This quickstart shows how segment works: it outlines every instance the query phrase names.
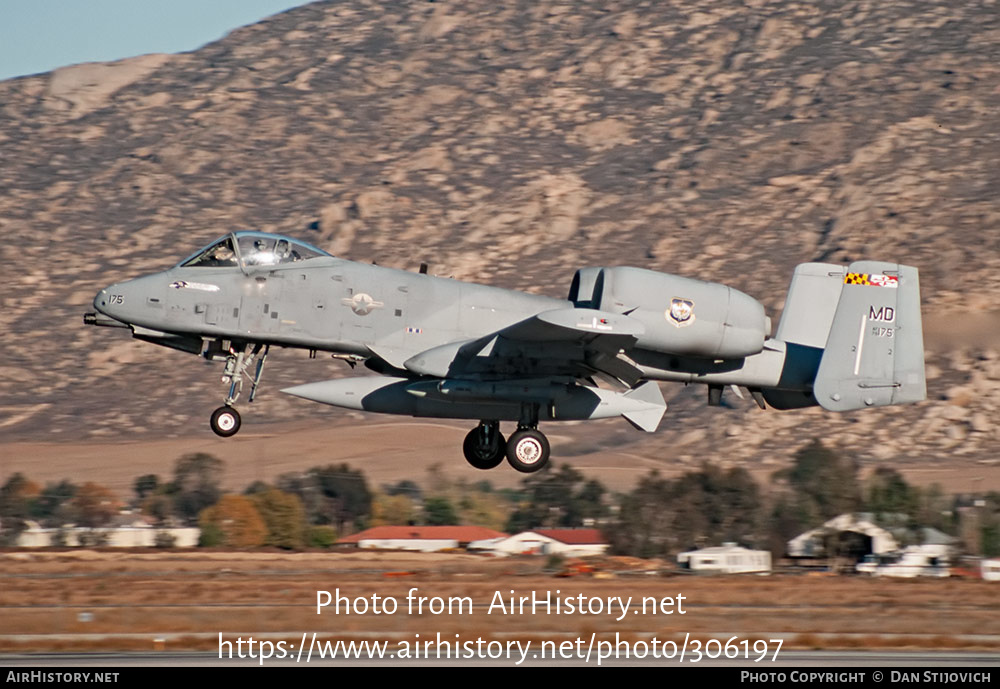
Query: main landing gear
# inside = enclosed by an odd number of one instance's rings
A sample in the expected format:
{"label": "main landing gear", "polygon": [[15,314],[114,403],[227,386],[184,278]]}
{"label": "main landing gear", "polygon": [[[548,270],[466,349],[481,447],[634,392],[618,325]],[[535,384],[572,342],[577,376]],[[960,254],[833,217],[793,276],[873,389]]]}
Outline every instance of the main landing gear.
{"label": "main landing gear", "polygon": [[241,416],[233,406],[239,397],[242,390],[243,380],[250,367],[256,363],[256,367],[251,383],[251,388],[248,402],[253,402],[258,387],[269,350],[269,345],[255,344],[252,349],[247,345],[238,350],[235,346],[229,347],[222,382],[230,384],[229,392],[222,407],[217,408],[210,417],[210,425],[214,433],[222,437],[230,437],[236,434],[241,426]]}
{"label": "main landing gear", "polygon": [[507,448],[506,452],[508,463],[519,472],[530,473],[540,470],[547,464],[550,454],[550,447],[546,436],[535,428],[519,427],[510,437],[507,443]]}
{"label": "main landing gear", "polygon": [[502,462],[506,453],[507,444],[499,428],[499,421],[482,421],[477,428],[470,431],[463,442],[463,452],[469,464],[478,469],[486,470],[494,468]]}
{"label": "main landing gear", "polygon": [[548,462],[550,455],[550,445],[545,435],[537,429],[537,417],[530,414],[523,418],[517,429],[506,441],[500,431],[498,421],[481,421],[478,427],[469,432],[463,444],[463,452],[468,462],[477,469],[492,469],[499,465],[505,456],[509,464],[518,471],[524,473],[533,473],[543,468]]}

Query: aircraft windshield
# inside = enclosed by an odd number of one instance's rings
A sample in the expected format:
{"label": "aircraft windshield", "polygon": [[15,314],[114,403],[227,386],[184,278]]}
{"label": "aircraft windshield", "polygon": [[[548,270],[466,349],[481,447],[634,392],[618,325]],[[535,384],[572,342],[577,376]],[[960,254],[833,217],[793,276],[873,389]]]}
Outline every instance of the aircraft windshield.
{"label": "aircraft windshield", "polygon": [[283,237],[252,235],[245,235],[238,238],[240,255],[246,266],[279,265],[305,260],[322,254],[303,245]]}
{"label": "aircraft windshield", "polygon": [[[180,264],[183,267],[238,267],[241,259],[245,267],[260,266],[274,266],[288,264],[320,256],[329,256],[329,254],[307,244],[295,241],[285,237],[260,233],[238,233],[224,237]],[[238,253],[234,249],[233,237],[236,238]]]}
{"label": "aircraft windshield", "polygon": [[201,267],[238,266],[237,258],[234,251],[231,237],[226,237],[210,246],[190,259],[181,264],[183,267]]}

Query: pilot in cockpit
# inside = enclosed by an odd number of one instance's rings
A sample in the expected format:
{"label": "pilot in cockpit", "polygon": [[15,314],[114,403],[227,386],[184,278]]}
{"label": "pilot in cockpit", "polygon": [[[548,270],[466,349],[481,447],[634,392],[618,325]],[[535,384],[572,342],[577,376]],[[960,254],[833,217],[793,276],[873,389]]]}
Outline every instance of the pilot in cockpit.
{"label": "pilot in cockpit", "polygon": [[220,266],[235,265],[236,258],[230,243],[227,239],[226,241],[217,244],[209,250],[207,260],[203,262],[205,265]]}
{"label": "pilot in cockpit", "polygon": [[306,244],[291,241],[282,237],[275,238],[237,233],[221,239],[181,264],[182,267],[233,267],[241,265],[236,252],[237,247],[244,266],[274,266],[291,263],[321,256],[330,256],[325,252]]}
{"label": "pilot in cockpit", "polygon": [[259,238],[253,241],[253,248],[251,254],[247,258],[247,263],[254,265],[271,265],[278,262],[277,257],[269,245],[269,241],[263,238]]}

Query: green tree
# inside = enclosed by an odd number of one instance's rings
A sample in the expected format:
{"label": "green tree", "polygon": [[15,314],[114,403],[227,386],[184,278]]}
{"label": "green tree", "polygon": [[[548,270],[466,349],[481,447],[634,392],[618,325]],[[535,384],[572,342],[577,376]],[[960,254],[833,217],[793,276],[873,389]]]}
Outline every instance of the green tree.
{"label": "green tree", "polygon": [[957,516],[954,510],[954,498],[946,493],[939,483],[934,483],[919,491],[919,503],[916,518],[918,524],[932,527],[949,534],[956,535],[957,531]]}
{"label": "green tree", "polygon": [[422,492],[419,486],[414,481],[407,479],[403,479],[392,485],[384,485],[383,492],[390,496],[406,496],[413,500],[420,501],[422,498]]}
{"label": "green tree", "polygon": [[306,543],[308,547],[317,548],[329,548],[334,545],[337,539],[337,532],[332,526],[324,525],[315,525],[307,527],[306,532]]}
{"label": "green tree", "polygon": [[995,524],[984,525],[981,529],[981,539],[980,548],[981,552],[984,557],[995,557],[1000,554],[1000,525]]}
{"label": "green tree", "polygon": [[777,495],[771,511],[767,531],[769,548],[775,557],[783,555],[786,551],[788,541],[794,538],[805,531],[818,526],[822,521],[815,506],[811,502],[791,493]]}
{"label": "green tree", "polygon": [[481,481],[467,487],[458,495],[457,506],[459,523],[463,524],[480,526],[500,531],[504,529],[511,512],[511,504],[501,495],[492,491],[492,487],[487,484],[485,491]]}
{"label": "green tree", "polygon": [[244,495],[251,496],[255,494],[266,492],[273,489],[274,487],[264,481],[256,480],[248,486],[244,491]]}
{"label": "green tree", "polygon": [[602,518],[609,513],[604,498],[606,491],[602,484],[595,480],[586,481],[582,473],[567,464],[557,466],[550,464],[539,472],[531,474],[522,481],[522,500],[508,519],[507,530],[513,532],[536,528],[570,528],[583,526],[588,521]]}
{"label": "green tree", "polygon": [[668,499],[672,483],[654,470],[640,479],[635,488],[630,492],[621,496],[618,515],[605,530],[614,551],[618,553],[644,557],[650,557],[677,551],[672,525],[673,513]]}
{"label": "green tree", "polygon": [[758,525],[762,505],[757,485],[745,469],[735,468],[724,471],[715,465],[705,464],[700,471],[685,474],[673,483],[669,495],[671,509],[674,513],[673,526],[678,544],[682,547],[693,547],[730,541],[754,544],[759,540]]}
{"label": "green tree", "polygon": [[880,515],[899,514],[908,516],[914,522],[920,508],[921,496],[918,489],[907,484],[903,476],[897,470],[887,467],[878,467],[866,483],[865,488],[866,499],[864,506],[864,511]]}
{"label": "green tree", "polygon": [[371,513],[372,505],[372,496],[363,473],[352,469],[345,464],[322,467],[312,467],[303,474],[287,474],[278,478],[279,489],[298,495],[304,505],[309,523],[336,525],[340,533],[349,532],[367,520]]}
{"label": "green tree", "polygon": [[15,473],[0,488],[0,518],[8,518],[25,519],[29,514],[31,501],[37,498],[41,492],[40,487],[35,483],[27,479],[20,473]]}
{"label": "green tree", "polygon": [[176,463],[174,479],[166,490],[173,500],[175,514],[187,523],[195,523],[202,510],[216,503],[221,495],[221,481],[224,465],[222,461],[208,453],[194,453],[182,456]]}
{"label": "green tree", "polygon": [[43,527],[60,527],[68,523],[74,523],[77,518],[72,501],[78,489],[76,485],[65,479],[59,482],[47,484],[35,500],[30,503],[30,516],[40,522]]}
{"label": "green tree", "polygon": [[305,512],[301,501],[296,495],[272,488],[254,493],[249,496],[263,520],[267,530],[265,544],[286,549],[301,549],[304,544]]}
{"label": "green tree", "polygon": [[0,489],[0,545],[13,545],[22,531],[26,528],[25,520],[30,516],[32,503],[37,498],[41,491],[38,485],[27,479],[20,473],[14,473]]}
{"label": "green tree", "polygon": [[[857,477],[857,463],[826,447],[817,439],[795,452],[792,465],[773,474],[772,479],[775,483],[774,498],[766,529],[766,541],[774,555],[783,554],[790,539],[840,514],[860,511],[864,506]],[[891,476],[885,475],[877,481],[876,492],[881,505],[886,505],[884,487],[891,484],[896,488]]]}
{"label": "green tree", "polygon": [[136,502],[141,503],[150,495],[156,492],[160,487],[160,480],[158,476],[154,474],[146,474],[135,478],[133,485],[133,490],[136,496]]}
{"label": "green tree", "polygon": [[824,521],[840,514],[858,511],[861,506],[860,491],[857,478],[857,466],[856,462],[827,448],[818,440],[813,440],[810,444],[796,451],[792,468],[778,473],[786,479],[792,491],[799,494],[815,506],[819,519]]}
{"label": "green tree", "polygon": [[377,491],[373,497],[371,519],[371,526],[392,525],[406,525],[414,523],[415,515],[414,502],[407,494],[387,494]]}
{"label": "green tree", "polygon": [[452,503],[446,497],[438,496],[431,496],[425,499],[423,507],[424,517],[424,522],[428,525],[453,525],[458,523],[458,518]]}
{"label": "green tree", "polygon": [[170,496],[162,492],[158,492],[146,498],[141,504],[141,510],[144,515],[152,518],[157,525],[165,525],[170,521],[173,513],[173,502]]}
{"label": "green tree", "polygon": [[621,497],[618,515],[604,530],[616,552],[644,557],[674,555],[689,548],[720,544],[727,541],[741,542],[747,545],[757,545],[764,540],[761,516],[763,506],[758,487],[747,472],[740,468],[725,470],[707,463],[700,471],[687,473],[672,481],[664,478],[654,471],[642,479],[633,491]]}
{"label": "green tree", "polygon": [[[445,500],[450,507],[452,514],[435,513],[432,519],[445,520],[451,524],[475,525],[498,530],[503,530],[512,510],[512,502],[506,496],[494,492],[489,481],[482,480],[470,483],[464,479],[456,479],[439,464],[435,464],[428,468],[424,498],[419,500],[425,505],[425,518],[427,514],[427,499],[436,498],[431,504],[432,509],[439,509]],[[400,482],[393,489],[420,498],[421,493],[412,482]]]}
{"label": "green tree", "polygon": [[980,553],[987,557],[995,557],[1000,555],[1000,493],[991,491],[981,498],[981,504],[976,507],[979,516],[980,532]]}

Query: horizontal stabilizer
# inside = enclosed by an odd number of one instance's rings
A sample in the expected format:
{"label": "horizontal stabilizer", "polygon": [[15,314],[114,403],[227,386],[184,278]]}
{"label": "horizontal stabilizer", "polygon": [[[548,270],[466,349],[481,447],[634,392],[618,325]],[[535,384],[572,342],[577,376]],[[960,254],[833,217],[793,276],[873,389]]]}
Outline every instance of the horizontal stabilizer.
{"label": "horizontal stabilizer", "polygon": [[657,382],[648,381],[638,387],[623,394],[629,401],[643,403],[630,410],[623,412],[622,416],[634,426],[639,429],[648,432],[655,432],[666,410],[667,406]]}

